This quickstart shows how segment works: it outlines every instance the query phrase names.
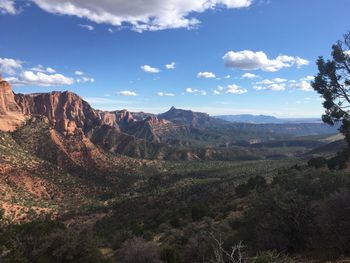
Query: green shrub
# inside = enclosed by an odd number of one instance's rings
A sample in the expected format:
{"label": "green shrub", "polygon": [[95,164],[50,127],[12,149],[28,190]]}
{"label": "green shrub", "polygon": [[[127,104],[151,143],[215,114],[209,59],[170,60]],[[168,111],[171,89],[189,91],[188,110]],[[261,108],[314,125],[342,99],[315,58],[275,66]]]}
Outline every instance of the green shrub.
{"label": "green shrub", "polygon": [[327,166],[327,159],[326,159],[323,157],[314,157],[316,158],[312,158],[308,161],[308,165],[309,167],[320,168]]}
{"label": "green shrub", "polygon": [[165,263],[181,263],[181,258],[179,252],[176,248],[169,246],[165,246],[167,247],[163,247],[161,251],[161,258],[164,262]]}

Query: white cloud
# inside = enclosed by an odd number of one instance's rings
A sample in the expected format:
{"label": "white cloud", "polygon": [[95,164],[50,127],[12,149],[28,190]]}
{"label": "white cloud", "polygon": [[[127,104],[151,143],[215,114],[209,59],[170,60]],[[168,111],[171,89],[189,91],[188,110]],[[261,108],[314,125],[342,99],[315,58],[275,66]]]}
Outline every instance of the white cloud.
{"label": "white cloud", "polygon": [[274,78],[272,81],[275,83],[282,83],[287,81],[287,79],[279,78]]}
{"label": "white cloud", "polygon": [[167,93],[161,92],[157,92],[157,94],[156,95],[161,97],[165,96],[169,96],[172,97],[176,95],[173,93]]}
{"label": "white cloud", "polygon": [[40,72],[45,73],[46,72],[51,74],[56,73],[56,70],[50,67],[46,67],[46,68],[40,64],[35,67],[31,68],[31,71]]}
{"label": "white cloud", "polygon": [[152,67],[148,65],[143,65],[142,67],[141,65],[141,69],[145,72],[150,73],[159,73],[160,71],[160,69],[153,67]]}
{"label": "white cloud", "polygon": [[275,91],[284,91],[286,89],[286,85],[282,83],[283,84],[279,84],[275,83],[276,84],[272,84],[267,87],[268,90]]}
{"label": "white cloud", "polygon": [[15,1],[11,0],[0,0],[0,13],[7,14],[9,14],[13,15],[17,14],[17,11],[15,5]]}
{"label": "white cloud", "polygon": [[171,63],[165,65],[166,69],[175,69],[176,67],[176,63],[175,62],[171,62]]}
{"label": "white cloud", "polygon": [[216,78],[216,75],[212,72],[199,72],[197,75],[198,78]]}
{"label": "white cloud", "polygon": [[300,79],[303,81],[308,81],[309,82],[314,80],[315,78],[316,77],[310,75],[308,76],[307,76],[303,78]]}
{"label": "white cloud", "polygon": [[243,79],[253,79],[259,77],[257,75],[250,73],[246,73],[241,76]]}
{"label": "white cloud", "polygon": [[261,90],[265,90],[266,88],[262,86],[253,86],[254,89],[260,91]]}
{"label": "white cloud", "polygon": [[97,23],[103,23],[115,26],[121,26],[126,23],[130,25],[133,30],[140,32],[147,30],[152,31],[174,28],[192,28],[197,26],[200,22],[197,18],[193,17],[194,13],[201,13],[209,9],[221,8],[223,7],[228,9],[249,7],[254,0],[161,0],[141,0],[137,1],[123,0],[55,0],[33,0],[40,8],[48,12],[61,15],[69,15],[90,20]]}
{"label": "white cloud", "polygon": [[91,77],[85,76],[85,73],[83,71],[77,70],[73,73],[77,76],[79,76],[76,80],[77,83],[94,83],[95,81],[95,79]]}
{"label": "white cloud", "polygon": [[278,91],[282,91],[286,89],[287,87],[286,82],[289,80],[282,78],[278,78],[280,77],[269,80],[271,79],[265,79],[256,83],[257,85],[253,87],[254,89],[259,90],[265,90]]}
{"label": "white cloud", "polygon": [[307,76],[298,80],[289,80],[282,78],[275,78],[271,80],[267,79],[265,79],[259,82],[256,82],[256,84],[253,88],[257,90],[262,90],[281,91],[285,90],[288,88],[293,88],[298,89],[304,91],[312,91],[313,89],[310,83],[314,78],[313,76]]}
{"label": "white cloud", "polygon": [[225,87],[219,86],[214,90],[214,94],[219,95],[224,93],[229,94],[243,94],[248,92],[247,89],[242,88],[239,86],[235,84],[232,84]]}
{"label": "white cloud", "polygon": [[125,90],[126,91],[121,91],[117,93],[119,96],[137,96],[137,93],[133,91]]}
{"label": "white cloud", "polygon": [[280,83],[282,84],[273,83],[275,84],[271,84],[266,86],[254,86],[253,88],[259,91],[263,90],[280,91],[284,91],[286,88],[287,87],[285,83]]}
{"label": "white cloud", "polygon": [[310,81],[308,81],[301,79],[300,81],[294,84],[291,84],[292,89],[293,88],[296,88],[303,91],[313,91],[313,89],[310,83]]}
{"label": "white cloud", "polygon": [[300,66],[308,65],[310,62],[306,60],[299,57],[296,57],[295,63],[298,68],[302,67]]}
{"label": "white cloud", "polygon": [[17,72],[15,71],[22,68],[22,62],[18,60],[9,58],[0,58],[0,73],[4,73],[6,74],[13,75]]}
{"label": "white cloud", "polygon": [[37,86],[56,86],[71,85],[75,82],[73,78],[67,77],[61,74],[47,74],[42,72],[24,71],[17,77],[13,77],[7,78],[8,81],[14,85],[26,86],[30,85]]}
{"label": "white cloud", "polygon": [[79,27],[86,29],[90,31],[93,31],[94,29],[94,27],[90,25],[84,24],[78,24]]}
{"label": "white cloud", "polygon": [[262,85],[270,85],[275,83],[273,81],[268,79],[264,79],[264,80],[257,82],[257,84]]}
{"label": "white cloud", "polygon": [[226,79],[230,79],[231,77],[231,75],[227,75],[223,78]]}
{"label": "white cloud", "polygon": [[46,70],[47,72],[53,74],[51,73],[56,73],[56,70],[50,67],[49,66]]}
{"label": "white cloud", "polygon": [[84,72],[77,70],[76,72],[75,70],[75,75],[80,76],[84,75]]}
{"label": "white cloud", "polygon": [[298,81],[294,80],[289,81],[290,85],[291,88],[295,88],[301,90],[301,91],[305,91],[310,92],[308,91],[313,91],[313,89],[310,82],[314,80],[314,76],[309,75],[309,76],[304,77],[299,80]]}
{"label": "white cloud", "polygon": [[237,68],[243,70],[255,70],[260,69],[264,71],[273,72],[281,70],[283,68],[287,68],[291,67],[295,65],[298,67],[308,64],[308,61],[299,57],[295,57],[283,55],[278,56],[274,59],[269,59],[266,54],[262,51],[255,52],[248,50],[238,51],[240,52],[231,51],[227,52],[223,57],[224,62],[226,67]]}
{"label": "white cloud", "polygon": [[247,93],[247,89],[242,88],[234,84],[230,85],[229,84],[226,88],[226,93],[233,94],[242,94]]}
{"label": "white cloud", "polygon": [[186,87],[185,92],[188,93],[196,95],[200,95],[204,96],[207,95],[207,92],[203,90],[188,88],[187,89]]}
{"label": "white cloud", "polygon": [[85,77],[86,76],[76,79],[76,82],[79,83],[90,83],[88,82],[93,83],[95,82],[95,79],[90,77]]}
{"label": "white cloud", "polygon": [[84,73],[81,71],[76,71],[75,74],[81,77],[75,79],[58,73],[54,68],[50,67],[45,67],[39,63],[37,66],[27,69],[22,66],[23,62],[19,60],[4,58],[5,59],[0,58],[0,74],[3,73],[11,76],[5,79],[14,85],[23,86],[58,86],[71,85],[75,83],[85,83],[89,82],[91,83],[95,81],[94,78],[86,76],[82,76]]}

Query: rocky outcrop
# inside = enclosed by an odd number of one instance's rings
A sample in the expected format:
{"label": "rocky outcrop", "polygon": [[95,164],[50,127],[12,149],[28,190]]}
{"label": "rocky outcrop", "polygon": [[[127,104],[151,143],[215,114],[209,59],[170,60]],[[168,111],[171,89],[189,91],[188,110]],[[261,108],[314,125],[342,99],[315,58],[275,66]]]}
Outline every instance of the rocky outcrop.
{"label": "rocky outcrop", "polygon": [[0,131],[13,131],[25,121],[25,117],[20,108],[17,104],[15,100],[15,96],[9,83],[0,77]]}
{"label": "rocky outcrop", "polygon": [[145,119],[141,121],[138,121],[131,123],[122,130],[126,133],[133,135],[138,138],[148,140],[146,141],[161,143],[161,142],[168,143],[168,140],[173,139],[177,137],[185,135],[187,133],[187,129],[182,125],[177,125],[167,120],[158,118],[156,117],[150,116]]}
{"label": "rocky outcrop", "polygon": [[67,91],[63,92],[55,92],[47,93],[30,94],[26,95],[22,94],[16,94],[15,98],[17,103],[25,115],[37,115],[44,116],[48,119],[50,124],[58,131],[63,133],[65,135],[72,135],[81,130],[85,133],[100,123],[100,119],[97,113],[89,104],[76,94]]}
{"label": "rocky outcrop", "polygon": [[218,120],[211,118],[208,114],[204,113],[196,112],[189,110],[176,109],[175,107],[171,107],[170,110],[162,114],[158,115],[159,118],[168,120],[175,123],[179,123],[194,127],[203,127],[215,125],[217,124]]}

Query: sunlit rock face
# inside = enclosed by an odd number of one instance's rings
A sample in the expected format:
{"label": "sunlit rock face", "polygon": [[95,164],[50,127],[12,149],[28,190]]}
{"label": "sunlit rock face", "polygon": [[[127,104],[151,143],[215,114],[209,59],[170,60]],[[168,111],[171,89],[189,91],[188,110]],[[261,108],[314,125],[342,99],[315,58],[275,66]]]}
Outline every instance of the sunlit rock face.
{"label": "sunlit rock face", "polygon": [[25,117],[21,110],[21,109],[15,100],[15,96],[12,90],[11,85],[0,77],[0,131],[13,131],[25,121]]}
{"label": "sunlit rock face", "polygon": [[66,91],[64,92],[58,92],[47,93],[27,94],[29,95],[17,94],[16,96],[16,100],[22,111],[26,115],[37,115],[44,116],[48,119],[50,124],[58,131],[66,135],[72,135],[81,130],[85,132],[99,124],[101,120],[97,112],[85,101],[79,96],[74,93]]}

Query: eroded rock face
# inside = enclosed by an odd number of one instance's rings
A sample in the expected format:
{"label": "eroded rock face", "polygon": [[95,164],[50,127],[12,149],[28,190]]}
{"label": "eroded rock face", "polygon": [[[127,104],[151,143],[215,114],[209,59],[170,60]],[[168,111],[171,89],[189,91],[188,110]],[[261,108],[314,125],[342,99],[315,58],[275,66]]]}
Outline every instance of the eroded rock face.
{"label": "eroded rock face", "polygon": [[50,123],[57,131],[61,132],[65,135],[72,135],[81,130],[85,132],[100,124],[100,118],[97,112],[85,101],[77,95],[71,92],[66,91],[64,92],[56,92],[36,94],[30,94],[26,95],[20,94],[16,94],[15,98],[22,111],[26,115],[37,115],[44,116],[48,119]]}
{"label": "eroded rock face", "polygon": [[25,117],[20,108],[17,104],[15,100],[15,96],[9,83],[0,77],[0,131],[13,131],[25,121]]}
{"label": "eroded rock face", "polygon": [[141,121],[136,121],[123,128],[123,131],[128,134],[130,134],[138,138],[148,140],[146,141],[161,143],[159,142],[163,142],[167,143],[169,138],[175,137],[178,135],[184,135],[187,131],[185,127],[181,125],[177,125],[167,120],[158,118],[153,116],[148,116],[147,118]]}

